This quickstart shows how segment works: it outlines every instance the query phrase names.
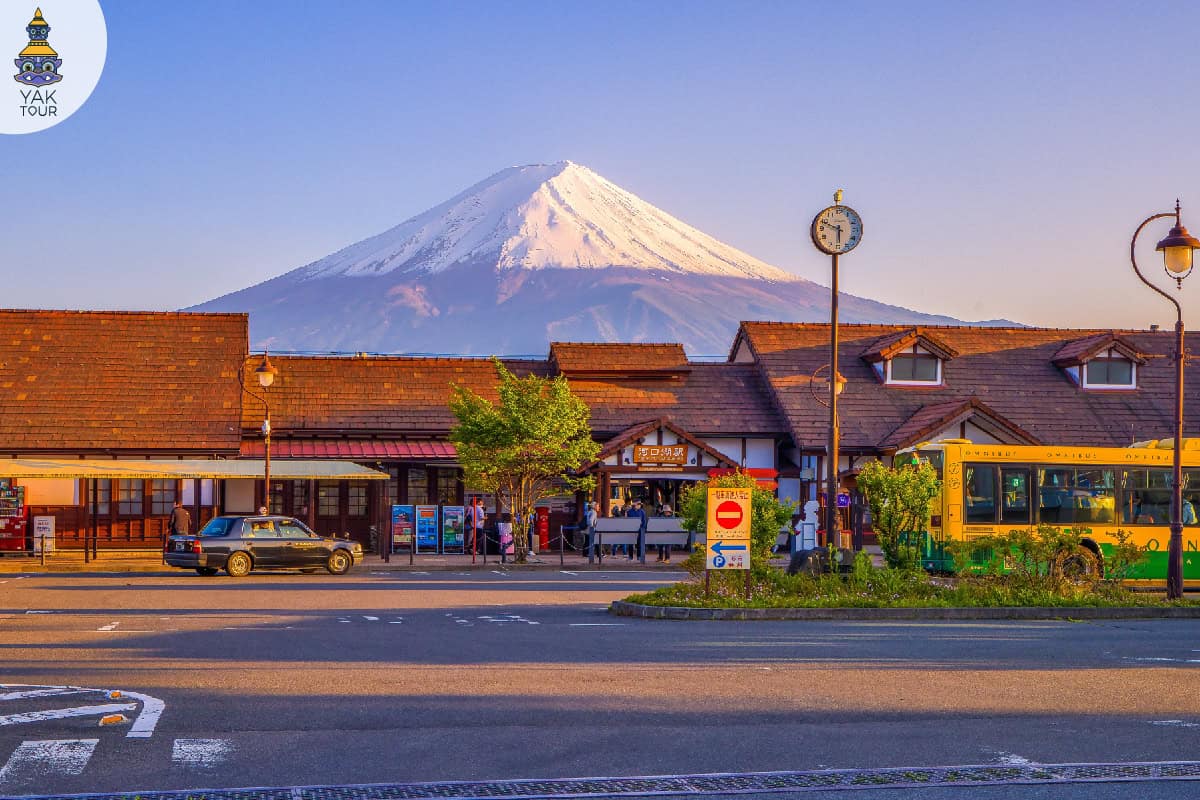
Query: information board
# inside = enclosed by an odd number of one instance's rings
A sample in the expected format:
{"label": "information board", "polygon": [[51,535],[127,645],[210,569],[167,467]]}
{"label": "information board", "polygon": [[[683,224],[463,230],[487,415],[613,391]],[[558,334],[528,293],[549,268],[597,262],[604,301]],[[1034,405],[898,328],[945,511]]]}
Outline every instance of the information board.
{"label": "information board", "polygon": [[397,552],[398,548],[411,548],[413,544],[414,530],[414,505],[392,505],[391,510],[391,525],[392,551]]}
{"label": "information board", "polygon": [[708,503],[706,528],[707,544],[707,569],[746,570],[750,569],[751,515],[751,502],[752,488],[721,488],[709,487],[708,492]]}
{"label": "information board", "polygon": [[465,506],[442,506],[442,553],[465,553]]}
{"label": "information board", "polygon": [[439,537],[438,522],[438,505],[416,505],[415,510],[415,526],[417,547],[416,552],[438,552]]}

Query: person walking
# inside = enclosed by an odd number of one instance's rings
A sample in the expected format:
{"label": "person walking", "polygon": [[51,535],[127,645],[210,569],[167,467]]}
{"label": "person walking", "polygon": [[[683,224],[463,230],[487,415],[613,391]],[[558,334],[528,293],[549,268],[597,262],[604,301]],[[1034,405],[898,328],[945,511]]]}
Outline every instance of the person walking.
{"label": "person walking", "polygon": [[586,545],[586,549],[589,564],[594,563],[594,539],[596,526],[599,514],[597,503],[591,502],[587,504],[583,522],[585,527]]}
{"label": "person walking", "polygon": [[[639,525],[637,533],[637,541],[636,550],[639,559],[643,564],[645,561],[645,535],[647,527],[647,517],[642,505],[642,500],[634,500],[632,509],[627,513],[627,517],[639,519]],[[634,556],[631,551],[628,556],[627,560],[633,560]]]}
{"label": "person walking", "polygon": [[485,546],[483,535],[484,524],[486,519],[486,512],[484,508],[482,498],[476,497],[472,505],[467,508],[467,520],[469,541],[468,548],[472,554],[477,553],[480,546]]}
{"label": "person walking", "polygon": [[[667,544],[660,544],[656,546],[658,552],[656,561],[663,563],[670,563],[671,557],[671,545]],[[661,516],[668,518],[673,517],[673,512],[670,505],[663,505],[661,511]]]}
{"label": "person walking", "polygon": [[183,506],[182,501],[177,499],[175,502],[169,518],[169,530],[171,535],[186,535],[190,532],[191,522],[190,512]]}

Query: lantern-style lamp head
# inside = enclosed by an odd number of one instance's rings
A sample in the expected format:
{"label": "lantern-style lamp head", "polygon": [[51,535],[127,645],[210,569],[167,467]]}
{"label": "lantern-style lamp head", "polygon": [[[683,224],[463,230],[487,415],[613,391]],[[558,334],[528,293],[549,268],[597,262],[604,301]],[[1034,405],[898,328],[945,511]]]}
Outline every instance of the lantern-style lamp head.
{"label": "lantern-style lamp head", "polygon": [[835,394],[840,396],[848,382],[846,378],[839,373],[836,375]]}
{"label": "lantern-style lamp head", "polygon": [[256,368],[255,373],[262,388],[270,387],[274,381],[278,371],[270,362],[266,353],[264,353],[263,359],[260,365]]}
{"label": "lantern-style lamp head", "polygon": [[1176,209],[1176,225],[1170,229],[1167,237],[1156,244],[1156,250],[1162,251],[1164,260],[1164,266],[1169,275],[1181,286],[1181,280],[1189,275],[1194,265],[1194,251],[1200,248],[1200,241],[1193,237],[1182,224],[1180,218],[1180,206],[1177,200]]}

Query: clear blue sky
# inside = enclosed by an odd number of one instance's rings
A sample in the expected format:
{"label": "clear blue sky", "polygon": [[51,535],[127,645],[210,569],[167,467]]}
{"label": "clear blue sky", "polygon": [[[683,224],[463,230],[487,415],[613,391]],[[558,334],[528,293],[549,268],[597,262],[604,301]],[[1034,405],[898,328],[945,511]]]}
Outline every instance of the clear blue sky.
{"label": "clear blue sky", "polygon": [[[1068,2],[939,3],[719,2],[300,2],[296,0],[139,2],[102,0],[109,31],[108,64],[93,97],[72,119],[44,133],[0,139],[7,211],[0,218],[0,253],[6,278],[5,306],[167,309],[190,305],[274,276],[398,223],[507,165],[568,159],[581,163],[699,228],[778,266],[827,283],[827,263],[807,241],[807,224],[839,185],[865,219],[864,245],[842,261],[844,290],[963,319],[1005,317],[1043,326],[1141,326],[1172,321],[1169,305],[1136,282],[1127,262],[1128,239],[1141,218],[1183,199],[1186,220],[1200,233],[1199,4]],[[1200,325],[1199,273],[1182,293],[1192,326]],[[1161,276],[1160,262],[1148,246],[1142,262]]]}

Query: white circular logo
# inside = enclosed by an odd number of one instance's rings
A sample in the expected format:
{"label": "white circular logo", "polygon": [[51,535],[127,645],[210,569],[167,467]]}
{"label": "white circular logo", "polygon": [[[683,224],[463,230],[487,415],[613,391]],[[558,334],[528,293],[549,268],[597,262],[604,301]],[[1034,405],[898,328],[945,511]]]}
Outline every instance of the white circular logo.
{"label": "white circular logo", "polygon": [[26,134],[47,129],[65,120],[81,107],[97,85],[106,60],[107,34],[103,13],[97,0],[6,0],[0,7],[0,134]]}

